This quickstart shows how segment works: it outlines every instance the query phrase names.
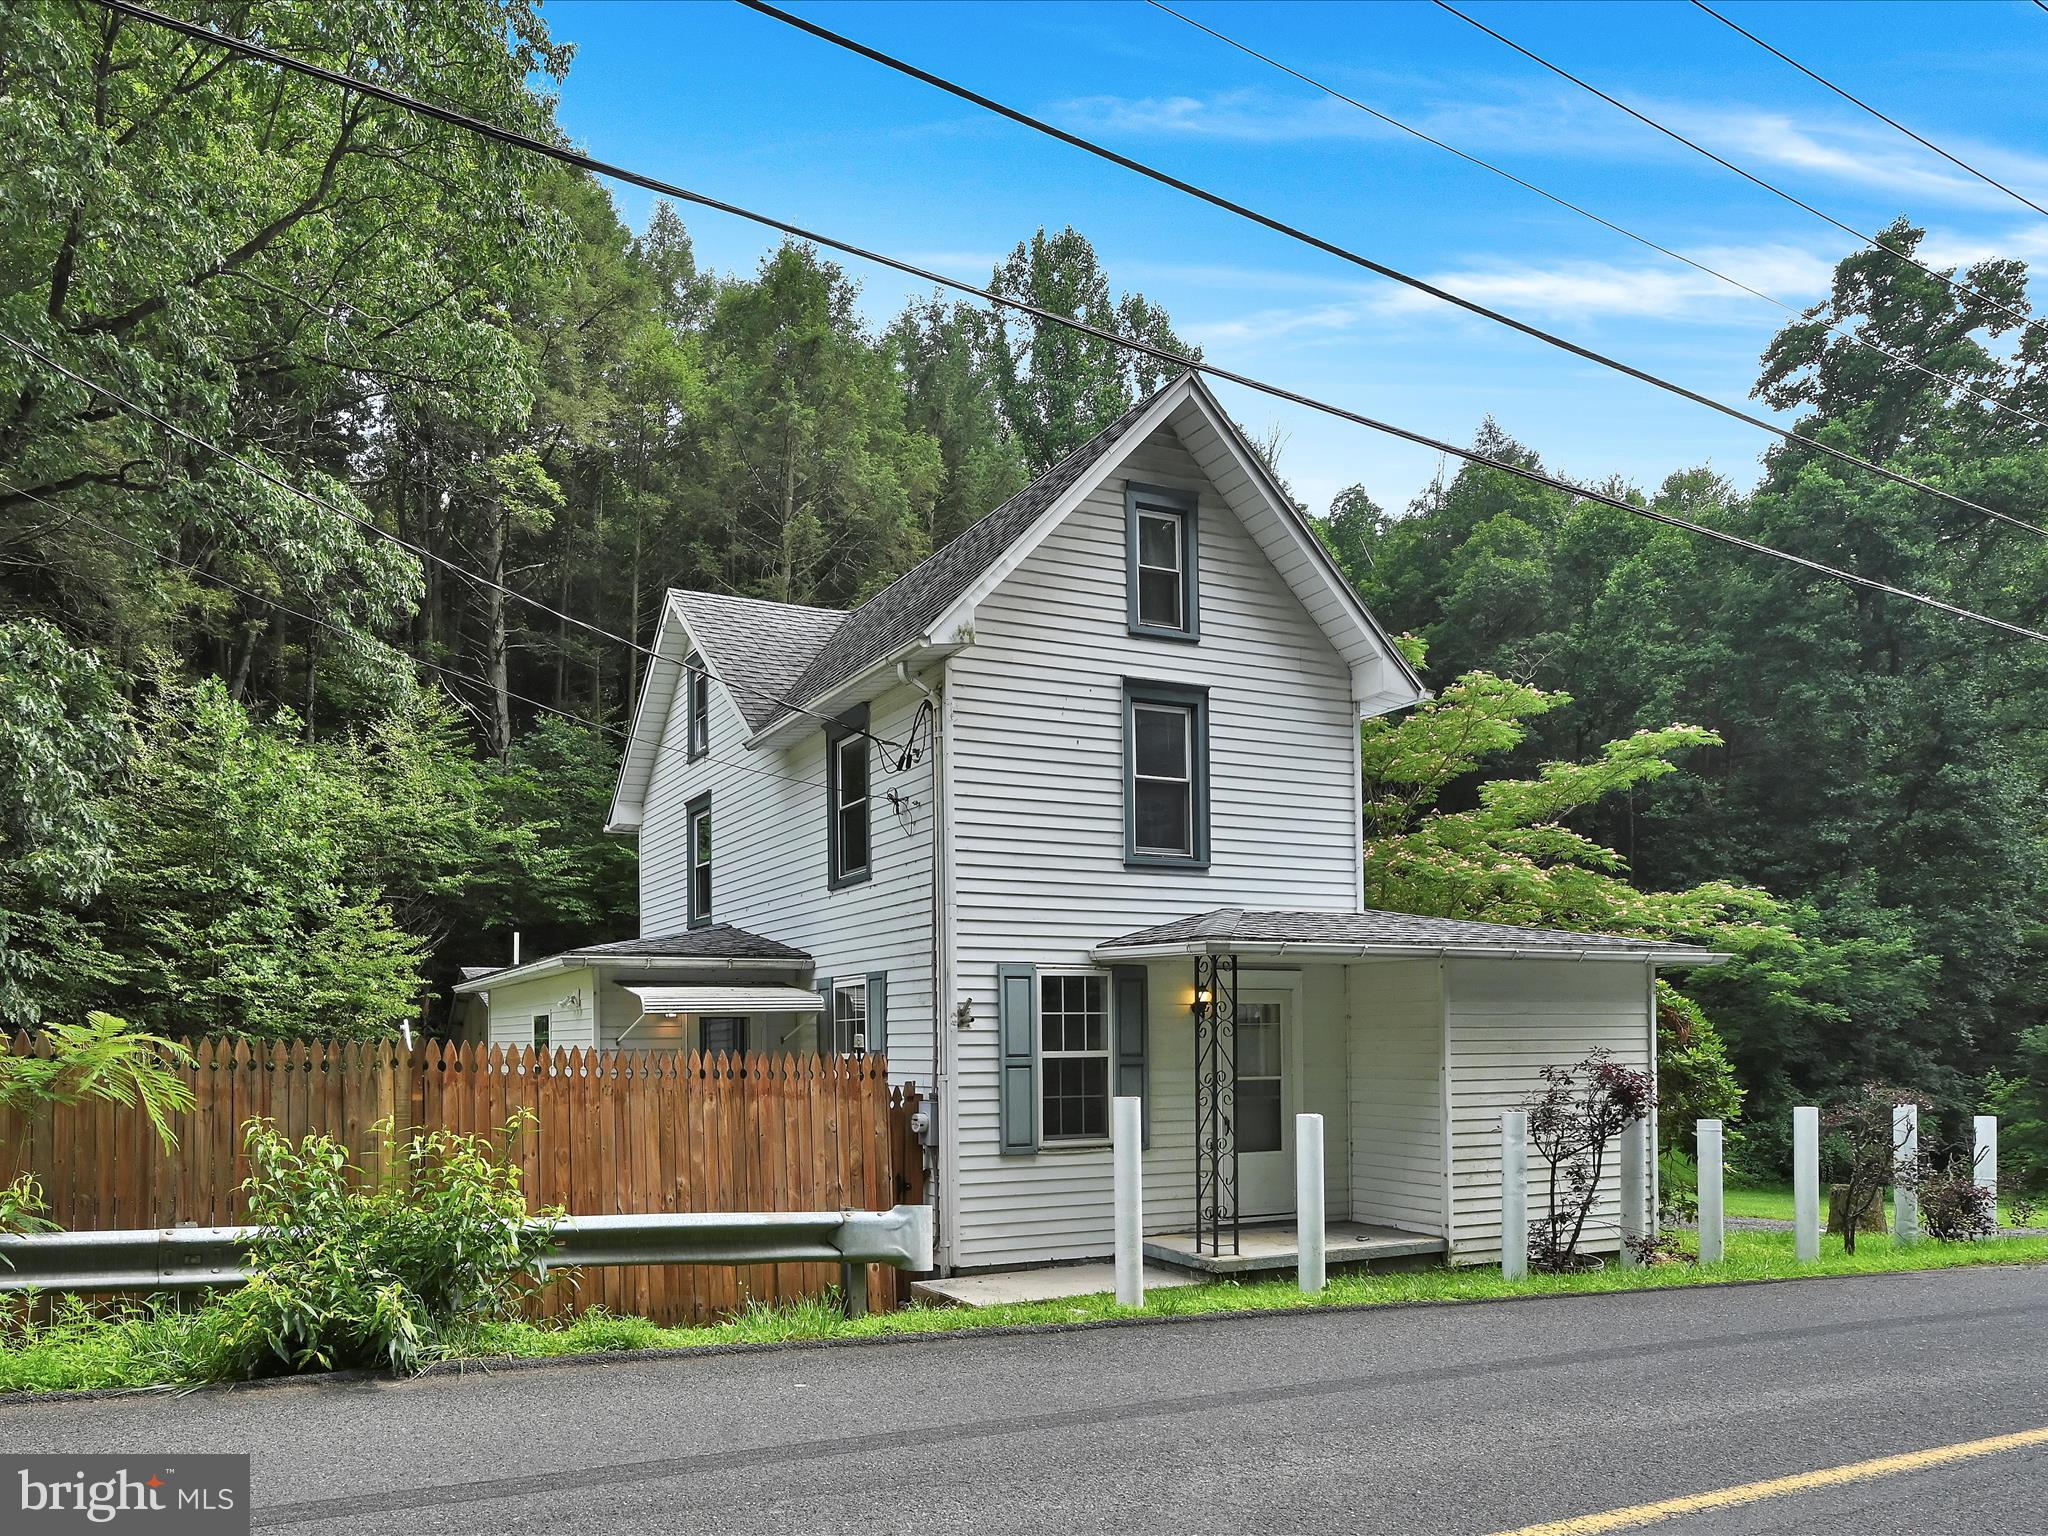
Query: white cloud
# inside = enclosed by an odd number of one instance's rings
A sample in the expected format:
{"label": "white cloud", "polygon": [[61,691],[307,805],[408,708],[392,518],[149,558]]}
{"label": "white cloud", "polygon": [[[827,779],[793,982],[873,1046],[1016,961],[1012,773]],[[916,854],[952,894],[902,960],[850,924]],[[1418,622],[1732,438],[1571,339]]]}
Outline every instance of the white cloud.
{"label": "white cloud", "polygon": [[1146,97],[1088,96],[1057,103],[1055,111],[1073,131],[1155,137],[1190,137],[1264,143],[1380,137],[1393,131],[1345,104],[1324,96],[1279,95],[1247,87],[1206,97],[1187,95]]}
{"label": "white cloud", "polygon": [[[1702,325],[1776,325],[1783,315],[1703,272],[1662,261],[1633,264],[1580,260],[1542,262],[1487,260],[1423,275],[1433,284],[1522,318],[1554,322],[1628,318]],[[1307,340],[1394,320],[1459,312],[1426,294],[1389,284],[1347,301],[1295,307],[1274,307],[1185,328],[1190,339],[1203,343],[1289,337]],[[1700,248],[1685,253],[1798,307],[1824,294],[1833,267],[1827,258],[1794,246],[1771,244],[1751,247]]]}

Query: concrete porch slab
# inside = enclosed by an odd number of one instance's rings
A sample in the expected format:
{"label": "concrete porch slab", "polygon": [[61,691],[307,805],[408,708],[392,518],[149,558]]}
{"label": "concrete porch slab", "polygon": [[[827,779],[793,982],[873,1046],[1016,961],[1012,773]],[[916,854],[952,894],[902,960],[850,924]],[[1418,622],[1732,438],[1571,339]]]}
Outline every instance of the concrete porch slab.
{"label": "concrete porch slab", "polygon": [[[1194,1233],[1155,1234],[1147,1239],[1143,1248],[1148,1258],[1207,1274],[1233,1274],[1294,1269],[1299,1263],[1299,1230],[1291,1224],[1243,1227],[1237,1253],[1230,1253],[1227,1235],[1221,1255],[1197,1250]],[[1326,1263],[1331,1266],[1441,1254],[1448,1248],[1443,1239],[1384,1226],[1352,1222],[1331,1222],[1326,1225]]]}
{"label": "concrete porch slab", "polygon": [[[913,1282],[912,1298],[930,1304],[975,1307],[1073,1298],[1115,1291],[1114,1263],[1100,1262],[958,1276],[948,1279]],[[1143,1278],[1148,1289],[1183,1287],[1200,1283],[1201,1277],[1183,1270],[1146,1265]]]}

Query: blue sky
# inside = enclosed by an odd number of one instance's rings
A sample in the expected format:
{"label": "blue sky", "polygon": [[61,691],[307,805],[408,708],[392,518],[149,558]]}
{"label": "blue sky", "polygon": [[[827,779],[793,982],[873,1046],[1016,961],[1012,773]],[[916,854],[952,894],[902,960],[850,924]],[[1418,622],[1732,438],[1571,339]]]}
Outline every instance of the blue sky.
{"label": "blue sky", "polygon": [[[545,9],[556,37],[578,45],[559,116],[590,152],[977,282],[1035,227],[1071,224],[1093,240],[1114,283],[1158,300],[1212,361],[1463,444],[1489,413],[1566,475],[1655,483],[1673,469],[1707,462],[1742,485],[1753,482],[1765,435],[1491,325],[1115,168],[730,4],[560,0]],[[1747,402],[1761,352],[1786,315],[1384,126],[1144,4],[844,4],[800,7],[828,25],[1368,254],[1734,404]],[[1849,238],[1657,135],[1427,3],[1187,4],[1206,23],[1515,174],[1798,306],[1818,299]],[[1874,230],[1902,212],[1930,229],[1927,252],[1945,263],[1996,255],[2048,259],[2048,219],[1955,169],[1689,6],[1674,4],[1475,4],[1488,24],[1858,228]],[[2023,0],[1962,4],[1778,3],[1725,6],[1745,27],[1954,152],[2048,204],[2048,64],[2048,13]],[[1352,482],[1398,510],[1437,473],[1436,455],[1226,385],[1226,403],[1253,432],[1283,431],[1282,469],[1314,511]],[[704,262],[750,272],[774,241],[755,226],[684,209]],[[891,273],[848,265],[878,326],[901,308],[913,285]],[[652,200],[632,189],[614,189],[629,223],[642,228]]]}

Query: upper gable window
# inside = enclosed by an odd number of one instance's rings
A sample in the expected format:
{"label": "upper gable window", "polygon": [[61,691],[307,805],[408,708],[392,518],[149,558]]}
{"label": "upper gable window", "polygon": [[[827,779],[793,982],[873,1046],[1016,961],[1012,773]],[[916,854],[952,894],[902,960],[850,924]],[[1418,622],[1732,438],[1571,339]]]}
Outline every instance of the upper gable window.
{"label": "upper gable window", "polygon": [[826,727],[829,884],[835,887],[866,880],[870,873],[870,793],[866,710],[864,706]]}
{"label": "upper gable window", "polygon": [[695,760],[708,754],[709,730],[709,677],[700,655],[692,655],[685,661],[688,707],[687,734],[687,759]]}
{"label": "upper gable window", "polygon": [[1197,499],[1186,492],[1132,483],[1126,486],[1128,621],[1132,635],[1189,640],[1199,639],[1199,607]]}

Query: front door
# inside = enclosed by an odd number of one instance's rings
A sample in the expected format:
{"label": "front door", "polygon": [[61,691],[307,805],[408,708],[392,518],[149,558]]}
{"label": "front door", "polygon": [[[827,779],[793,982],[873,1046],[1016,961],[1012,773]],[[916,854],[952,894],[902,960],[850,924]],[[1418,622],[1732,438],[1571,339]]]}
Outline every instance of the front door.
{"label": "front door", "polygon": [[1292,1024],[1290,991],[1245,989],[1238,995],[1235,1018],[1236,1072],[1235,1123],[1238,1164],[1238,1208],[1246,1220],[1291,1216],[1295,1206],[1295,1172],[1293,1164],[1293,1096],[1289,1079]]}

